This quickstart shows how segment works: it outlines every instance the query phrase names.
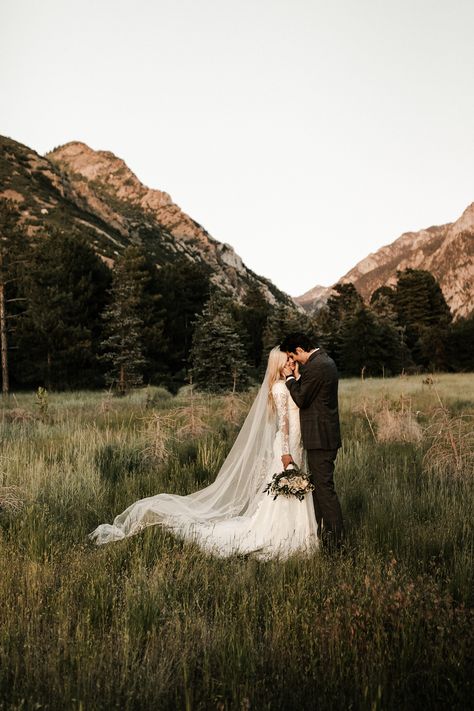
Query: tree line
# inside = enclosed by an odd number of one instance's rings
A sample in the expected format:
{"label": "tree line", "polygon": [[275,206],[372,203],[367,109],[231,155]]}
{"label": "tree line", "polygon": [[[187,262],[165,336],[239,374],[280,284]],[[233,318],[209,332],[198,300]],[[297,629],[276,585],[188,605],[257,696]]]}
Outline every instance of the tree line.
{"label": "tree line", "polygon": [[474,316],[454,322],[438,283],[427,271],[408,269],[399,273],[396,286],[379,288],[366,305],[352,284],[337,284],[325,308],[312,316],[287,306],[270,304],[258,286],[250,283],[241,303],[230,298],[212,283],[210,268],[182,257],[159,269],[142,246],[131,245],[118,255],[112,270],[108,267],[78,230],[62,231],[56,228],[26,238],[15,206],[4,199],[0,204],[0,334],[3,393],[12,389],[44,387],[52,390],[111,387],[119,394],[144,384],[164,385],[173,392],[188,381],[212,391],[244,388],[262,377],[268,352],[290,330],[310,331],[335,359],[342,375],[394,375],[403,371],[474,370]]}

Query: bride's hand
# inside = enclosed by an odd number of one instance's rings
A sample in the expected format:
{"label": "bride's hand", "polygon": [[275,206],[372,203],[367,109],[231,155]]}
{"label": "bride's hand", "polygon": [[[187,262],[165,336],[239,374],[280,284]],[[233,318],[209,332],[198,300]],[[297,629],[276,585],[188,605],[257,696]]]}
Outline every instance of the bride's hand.
{"label": "bride's hand", "polygon": [[296,379],[298,379],[300,374],[299,373],[299,363],[295,361],[293,363],[293,375],[294,375]]}
{"label": "bride's hand", "polygon": [[296,364],[291,357],[288,357],[287,361],[283,369],[282,370],[283,375],[286,377],[290,375],[294,375],[295,373],[295,368]]}

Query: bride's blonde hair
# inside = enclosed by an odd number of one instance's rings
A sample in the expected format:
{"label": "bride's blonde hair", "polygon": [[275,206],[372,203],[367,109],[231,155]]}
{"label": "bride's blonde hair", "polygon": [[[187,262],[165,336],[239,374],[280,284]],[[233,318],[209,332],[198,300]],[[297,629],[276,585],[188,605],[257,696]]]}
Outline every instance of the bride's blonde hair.
{"label": "bride's blonde hair", "polygon": [[275,412],[275,404],[272,392],[273,385],[279,380],[283,379],[282,371],[287,362],[287,356],[285,352],[281,351],[278,346],[270,351],[267,367],[268,377],[268,405],[270,410]]}

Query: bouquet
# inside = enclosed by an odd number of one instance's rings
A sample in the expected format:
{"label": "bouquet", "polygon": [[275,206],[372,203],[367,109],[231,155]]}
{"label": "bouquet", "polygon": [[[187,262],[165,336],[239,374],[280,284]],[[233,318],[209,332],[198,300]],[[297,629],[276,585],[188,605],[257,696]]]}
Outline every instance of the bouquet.
{"label": "bouquet", "polygon": [[293,465],[282,472],[273,475],[271,482],[269,482],[264,490],[264,493],[272,494],[274,500],[280,495],[288,497],[294,496],[302,501],[306,493],[311,492],[315,488],[307,475],[301,472],[297,465]]}

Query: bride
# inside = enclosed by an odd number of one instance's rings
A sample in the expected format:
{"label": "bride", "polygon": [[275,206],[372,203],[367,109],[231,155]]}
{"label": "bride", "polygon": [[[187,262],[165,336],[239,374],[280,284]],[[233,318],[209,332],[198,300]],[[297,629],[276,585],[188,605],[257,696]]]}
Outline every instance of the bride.
{"label": "bride", "polygon": [[224,557],[234,554],[252,554],[259,559],[284,558],[296,552],[310,552],[318,547],[317,528],[312,495],[306,495],[302,501],[280,495],[275,499],[263,491],[274,474],[282,471],[282,456],[290,455],[294,463],[302,467],[304,463],[300,431],[299,410],[293,401],[285,384],[283,369],[287,363],[287,355],[277,347],[270,352],[264,381],[232,448],[213,483],[200,491],[184,496],[163,493],[137,501],[116,517],[113,524],[101,524],[88,536],[99,545],[134,535],[147,526],[162,525],[181,537],[195,542],[211,554]]}

